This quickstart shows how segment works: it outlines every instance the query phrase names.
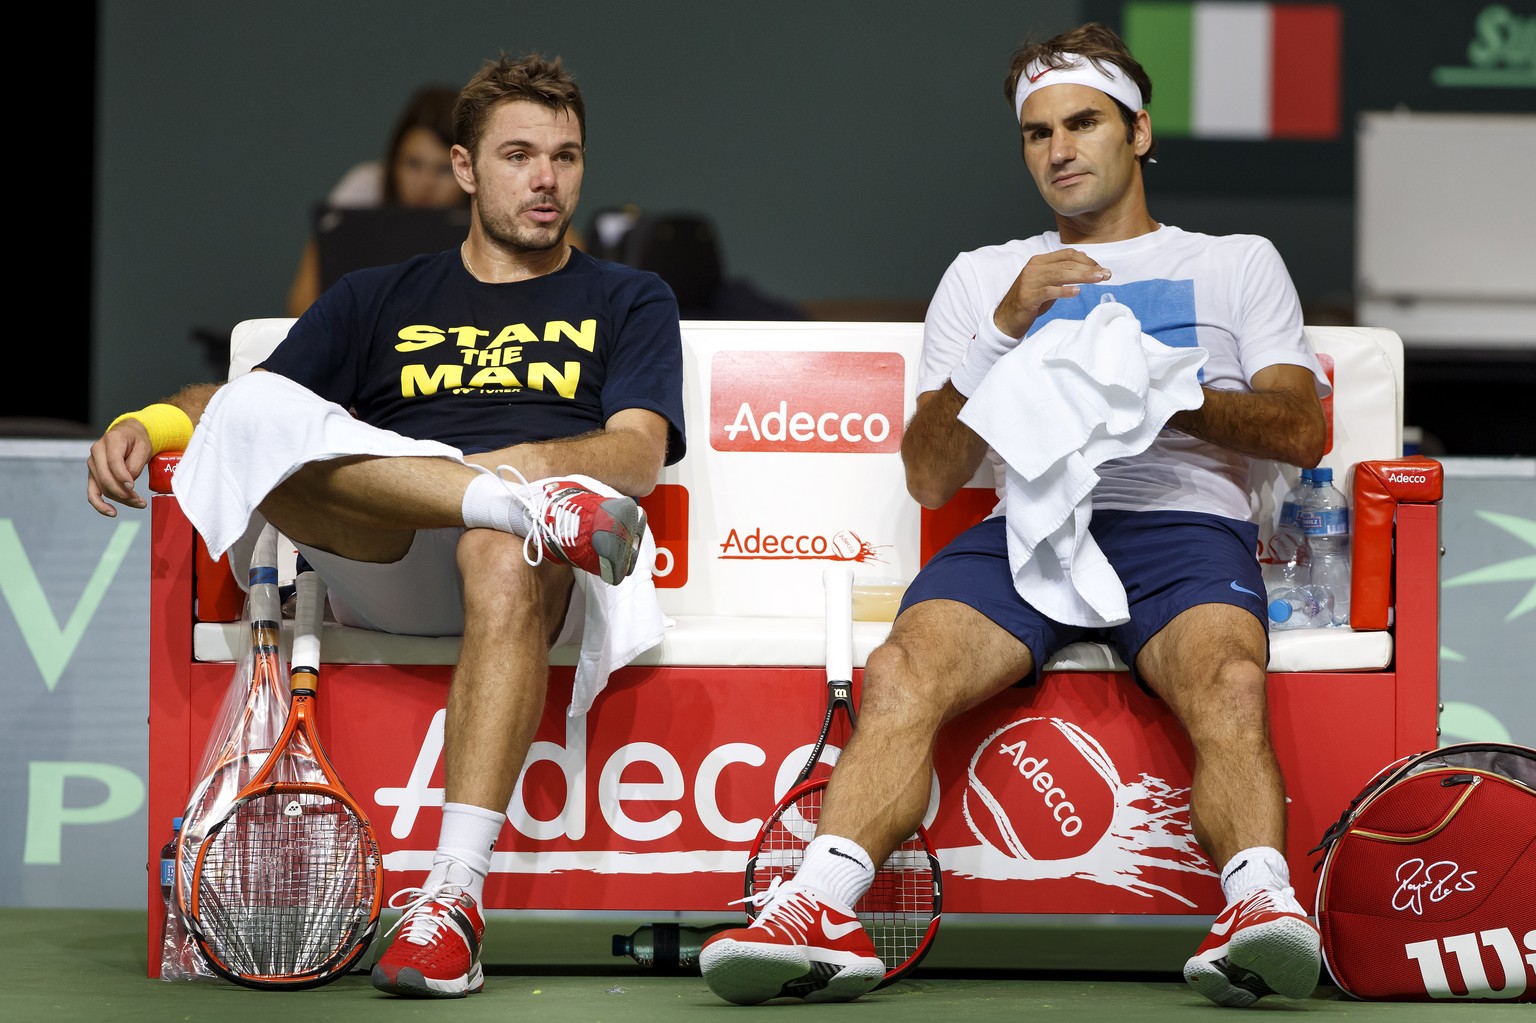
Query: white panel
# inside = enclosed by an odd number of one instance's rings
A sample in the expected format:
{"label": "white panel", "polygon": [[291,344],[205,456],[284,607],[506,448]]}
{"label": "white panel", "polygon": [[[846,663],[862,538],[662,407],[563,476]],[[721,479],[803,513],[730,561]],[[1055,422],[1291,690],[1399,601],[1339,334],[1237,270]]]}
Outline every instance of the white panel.
{"label": "white panel", "polygon": [[[1482,299],[1536,304],[1536,114],[1431,114],[1405,112],[1364,112],[1358,121],[1356,182],[1358,291],[1362,299],[1407,299],[1421,303],[1444,302],[1455,310]],[[1536,347],[1536,335],[1525,334],[1526,346]]]}
{"label": "white panel", "polygon": [[1261,138],[1269,135],[1272,34],[1268,4],[1230,3],[1196,3],[1193,22],[1192,131],[1198,137]]}
{"label": "white panel", "polygon": [[[753,533],[826,539],[850,533],[874,546],[877,560],[855,564],[856,573],[911,579],[918,567],[920,508],[907,493],[899,451],[869,454],[715,450],[710,444],[711,367],[718,353],[774,351],[793,359],[796,352],[892,352],[905,363],[901,426],[915,409],[916,371],[922,332],[921,323],[875,323],[684,321],[685,407],[689,445],[687,457],[664,471],[661,482],[684,485],[689,493],[689,577],[684,588],[657,588],[663,609],[669,616],[821,616],[821,571],[831,560],[734,560],[722,556],[722,547],[734,529],[738,537]],[[858,380],[846,382],[856,392]]]}

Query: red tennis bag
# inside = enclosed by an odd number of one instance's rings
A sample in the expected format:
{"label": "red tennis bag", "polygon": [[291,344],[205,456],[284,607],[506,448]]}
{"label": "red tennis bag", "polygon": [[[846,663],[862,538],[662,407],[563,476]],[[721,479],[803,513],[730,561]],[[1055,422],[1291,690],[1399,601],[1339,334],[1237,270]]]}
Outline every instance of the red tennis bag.
{"label": "red tennis bag", "polygon": [[1536,749],[1511,744],[1463,743],[1403,758],[1378,773],[1311,852],[1323,852],[1316,910],[1326,967],[1340,990],[1363,1000],[1536,1002]]}

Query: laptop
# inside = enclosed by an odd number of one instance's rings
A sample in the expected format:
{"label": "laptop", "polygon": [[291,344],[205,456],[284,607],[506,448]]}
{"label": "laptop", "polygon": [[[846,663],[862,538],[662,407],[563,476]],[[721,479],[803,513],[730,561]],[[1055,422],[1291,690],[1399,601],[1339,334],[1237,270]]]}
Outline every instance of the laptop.
{"label": "laptop", "polygon": [[437,252],[456,247],[468,236],[470,217],[469,208],[431,209],[397,207],[343,208],[322,205],[315,214],[315,231],[318,250],[321,291],[328,289],[344,274],[360,268],[393,264],[419,254]]}

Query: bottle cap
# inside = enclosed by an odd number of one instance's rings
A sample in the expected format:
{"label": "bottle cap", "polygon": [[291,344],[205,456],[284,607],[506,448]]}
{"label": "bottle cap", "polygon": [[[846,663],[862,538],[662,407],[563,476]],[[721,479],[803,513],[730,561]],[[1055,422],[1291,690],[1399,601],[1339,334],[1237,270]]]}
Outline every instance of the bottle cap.
{"label": "bottle cap", "polygon": [[629,954],[632,950],[632,943],[629,936],[618,934],[612,935],[612,956],[621,956]]}
{"label": "bottle cap", "polygon": [[1313,472],[1313,478],[1315,482],[1323,484],[1331,484],[1333,479],[1333,469],[1326,467],[1317,467]]}
{"label": "bottle cap", "polygon": [[1289,603],[1282,599],[1276,599],[1269,604],[1268,611],[1270,619],[1278,624],[1287,622],[1293,613],[1293,609]]}
{"label": "bottle cap", "polygon": [[178,830],[182,827],[184,820],[183,816],[177,816],[173,818],[173,830]]}

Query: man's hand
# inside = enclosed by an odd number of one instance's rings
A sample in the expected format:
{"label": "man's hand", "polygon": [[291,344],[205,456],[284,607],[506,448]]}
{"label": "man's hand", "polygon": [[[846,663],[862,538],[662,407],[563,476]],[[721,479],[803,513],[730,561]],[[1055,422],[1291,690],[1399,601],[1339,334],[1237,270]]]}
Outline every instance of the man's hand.
{"label": "man's hand", "polygon": [[137,494],[134,484],[153,453],[147,428],[136,419],[124,419],[108,431],[92,445],[88,461],[88,475],[87,500],[99,513],[113,518],[118,513],[109,500],[129,507],[141,509],[147,506],[145,500]]}
{"label": "man's hand", "polygon": [[1109,278],[1110,272],[1089,257],[1074,248],[1033,256],[1025,265],[995,310],[992,323],[995,330],[978,332],[951,377],[951,383],[962,395],[970,397],[996,361],[1016,346],[1038,318],[1059,298],[1076,296],[1082,283],[1097,283]]}
{"label": "man's hand", "polygon": [[1080,250],[1063,249],[1033,257],[1026,263],[994,312],[993,322],[1002,334],[1014,338],[1022,338],[1040,315],[1047,311],[1056,299],[1077,296],[1080,284],[1101,282],[1110,278],[1110,272]]}

